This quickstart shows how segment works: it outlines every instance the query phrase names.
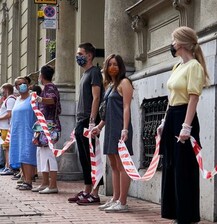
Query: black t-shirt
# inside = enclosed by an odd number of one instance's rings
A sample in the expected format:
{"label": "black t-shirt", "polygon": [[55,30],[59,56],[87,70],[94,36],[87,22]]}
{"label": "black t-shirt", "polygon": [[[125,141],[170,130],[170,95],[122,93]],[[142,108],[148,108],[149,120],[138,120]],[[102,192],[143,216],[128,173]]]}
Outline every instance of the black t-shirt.
{"label": "black t-shirt", "polygon": [[102,95],[103,90],[102,79],[102,75],[99,68],[94,66],[84,72],[80,81],[80,88],[78,104],[77,111],[77,120],[79,121],[84,120],[90,117],[92,104],[93,99],[92,90],[92,86],[99,86],[101,89],[101,97]]}

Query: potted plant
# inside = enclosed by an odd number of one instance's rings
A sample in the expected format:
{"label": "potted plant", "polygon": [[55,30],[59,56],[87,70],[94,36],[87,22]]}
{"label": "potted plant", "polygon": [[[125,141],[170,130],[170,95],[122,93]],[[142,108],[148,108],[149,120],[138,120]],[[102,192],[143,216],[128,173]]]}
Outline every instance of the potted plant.
{"label": "potted plant", "polygon": [[56,40],[54,40],[46,39],[46,49],[48,49],[49,54],[50,52],[51,59],[54,59],[55,58],[56,48]]}

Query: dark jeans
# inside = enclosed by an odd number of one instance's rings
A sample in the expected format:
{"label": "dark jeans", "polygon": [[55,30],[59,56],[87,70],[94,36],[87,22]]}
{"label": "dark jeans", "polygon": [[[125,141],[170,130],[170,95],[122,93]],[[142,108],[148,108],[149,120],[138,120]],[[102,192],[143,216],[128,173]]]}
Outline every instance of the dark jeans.
{"label": "dark jeans", "polygon": [[[77,122],[75,130],[75,135],[77,143],[79,153],[79,157],[83,172],[84,184],[87,185],[92,185],[91,172],[91,165],[90,156],[89,143],[88,138],[84,137],[83,134],[84,128],[88,128],[89,124],[89,118],[82,121]],[[103,178],[102,178],[99,183],[98,185],[103,185]],[[93,142],[93,146],[95,146],[94,141],[91,142]]]}

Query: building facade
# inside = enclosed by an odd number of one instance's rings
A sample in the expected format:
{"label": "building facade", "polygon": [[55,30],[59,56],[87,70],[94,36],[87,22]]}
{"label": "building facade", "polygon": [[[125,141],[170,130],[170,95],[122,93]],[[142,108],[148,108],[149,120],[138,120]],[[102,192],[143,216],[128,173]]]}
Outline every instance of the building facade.
{"label": "building facade", "polygon": [[[75,63],[75,56],[78,44],[87,41],[92,43],[96,46],[98,54],[94,62],[102,67],[104,58],[111,53],[121,54],[126,64],[128,75],[132,81],[135,89],[132,104],[132,119],[134,131],[133,142],[135,155],[133,159],[142,177],[150,163],[154,148],[153,138],[157,127],[164,113],[167,100],[167,94],[166,83],[173,65],[180,59],[173,59],[170,54],[171,34],[176,27],[186,25],[195,29],[198,33],[199,41],[205,55],[211,82],[210,87],[204,90],[199,103],[198,113],[201,124],[201,142],[203,147],[204,167],[208,170],[212,170],[216,163],[216,115],[216,81],[217,25],[217,16],[216,12],[217,2],[212,0],[79,0],[59,0],[57,7],[57,30],[43,29],[43,21],[38,18],[38,13],[43,5],[35,4],[33,0],[0,0],[0,75],[1,85],[5,82],[13,82],[17,76],[29,75],[33,81],[37,81],[38,72],[41,66],[48,63],[55,65],[55,81],[60,91],[63,110],[61,121],[63,128],[62,136],[58,146],[61,147],[68,138],[75,125],[76,115],[76,104],[78,97],[79,82],[82,71]],[[148,182],[133,181],[129,192],[131,196],[159,203],[161,202],[161,173],[160,164],[155,176]],[[201,214],[203,218],[213,221],[217,221],[217,208],[216,179],[207,180],[201,179]],[[75,146],[71,150],[58,159],[60,170],[59,179],[81,179],[81,174]],[[101,192],[108,195],[112,193],[110,170],[105,162],[105,185]],[[46,39],[56,40],[56,58],[51,60],[46,47]]]}

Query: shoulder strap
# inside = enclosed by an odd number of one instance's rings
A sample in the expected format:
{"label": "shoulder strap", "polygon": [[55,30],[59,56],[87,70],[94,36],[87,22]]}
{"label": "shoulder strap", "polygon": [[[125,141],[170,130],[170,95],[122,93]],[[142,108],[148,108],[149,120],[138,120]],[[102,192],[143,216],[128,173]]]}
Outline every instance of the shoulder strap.
{"label": "shoulder strap", "polygon": [[108,100],[107,99],[111,92],[113,88],[113,87],[112,85],[106,93],[104,97],[104,100]]}
{"label": "shoulder strap", "polygon": [[16,99],[17,98],[13,95],[10,95],[10,97],[9,95],[5,101],[5,106],[7,109],[7,103],[8,99],[13,98],[15,101]]}

